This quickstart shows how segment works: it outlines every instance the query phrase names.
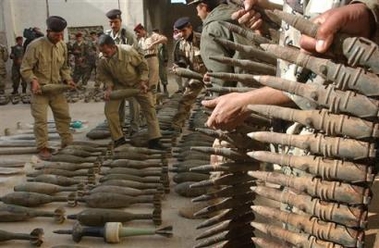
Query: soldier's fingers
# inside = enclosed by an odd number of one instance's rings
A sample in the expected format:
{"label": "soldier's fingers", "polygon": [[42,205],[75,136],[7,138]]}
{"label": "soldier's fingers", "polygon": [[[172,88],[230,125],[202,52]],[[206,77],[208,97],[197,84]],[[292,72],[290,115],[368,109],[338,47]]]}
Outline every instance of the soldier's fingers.
{"label": "soldier's fingers", "polygon": [[239,10],[233,13],[232,14],[231,16],[232,20],[237,20],[246,13],[246,11],[242,9],[240,10]]}
{"label": "soldier's fingers", "polygon": [[305,35],[302,35],[300,41],[300,47],[305,50],[311,52],[315,52],[316,44],[317,40],[313,38]]}
{"label": "soldier's fingers", "polygon": [[250,11],[246,13],[241,17],[238,20],[239,23],[244,24],[248,23],[252,21],[255,21],[255,16],[256,12],[253,10]]}
{"label": "soldier's fingers", "polygon": [[213,108],[217,106],[217,98],[215,99],[209,100],[205,100],[201,101],[201,104],[205,107],[209,108]]}
{"label": "soldier's fingers", "polygon": [[259,29],[262,25],[263,22],[262,19],[260,19],[258,20],[252,24],[249,28],[253,30],[255,30]]}

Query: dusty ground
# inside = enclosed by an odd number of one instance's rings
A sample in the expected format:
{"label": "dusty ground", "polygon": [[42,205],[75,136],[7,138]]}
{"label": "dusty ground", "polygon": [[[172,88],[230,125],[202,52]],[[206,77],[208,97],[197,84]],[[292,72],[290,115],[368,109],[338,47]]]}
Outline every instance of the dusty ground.
{"label": "dusty ground", "polygon": [[[203,230],[196,230],[195,227],[201,220],[188,220],[180,217],[176,214],[180,208],[189,204],[189,199],[184,198],[177,195],[172,190],[163,201],[163,222],[162,226],[172,225],[174,229],[174,237],[170,239],[166,239],[158,236],[151,236],[127,238],[121,244],[112,244],[113,247],[133,247],[137,248],[141,247],[148,248],[181,248],[192,247],[196,244],[195,239]],[[49,218],[35,218],[26,222],[10,223],[0,223],[0,230],[4,230],[14,232],[29,233],[33,228],[42,227],[45,233],[43,247],[50,247],[63,244],[68,245],[76,245],[69,235],[56,235],[51,231],[59,229],[71,229],[73,221],[69,220],[62,224],[56,224]],[[0,137],[5,128],[9,128],[11,132],[16,132],[16,123],[19,122],[23,124],[32,123],[33,119],[30,113],[29,105],[20,104],[14,105],[9,104],[5,106],[0,106]],[[103,109],[103,103],[90,102],[90,103],[77,102],[70,105],[70,111],[73,119],[88,121],[88,127],[87,131],[104,120]],[[379,227],[379,220],[377,214],[379,210],[378,198],[374,198],[372,206],[366,247],[379,247],[379,244],[374,246],[375,236]],[[0,176],[0,196],[12,191],[13,186],[25,181],[25,174],[20,174],[16,176]],[[85,247],[92,247],[97,248],[106,247],[110,247],[111,245],[104,243],[102,239],[90,238],[85,237],[79,245]],[[74,208],[67,207],[65,203],[51,203],[39,209],[52,210],[59,206],[64,206],[68,214],[79,213],[83,208],[81,205]],[[11,241],[0,243],[0,247],[30,247],[30,243],[23,241]],[[139,227],[154,228],[153,224],[148,221],[139,221],[128,224],[133,227]],[[149,212],[151,208],[140,205],[130,209],[131,212]],[[85,133],[75,134],[75,139],[82,140],[86,139]],[[11,156],[29,161],[32,155]],[[170,92],[174,92],[177,86],[171,81]],[[375,194],[379,196],[378,181],[374,188]],[[10,156],[0,156],[0,160],[8,157]],[[51,119],[51,113],[49,115]]]}

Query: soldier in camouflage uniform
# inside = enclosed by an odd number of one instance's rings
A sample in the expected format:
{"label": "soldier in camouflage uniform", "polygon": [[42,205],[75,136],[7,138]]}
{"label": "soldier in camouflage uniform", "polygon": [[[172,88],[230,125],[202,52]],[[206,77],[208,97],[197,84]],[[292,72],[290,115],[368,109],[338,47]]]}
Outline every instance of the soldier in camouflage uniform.
{"label": "soldier in camouflage uniform", "polygon": [[75,65],[73,75],[73,79],[76,84],[78,84],[81,79],[81,85],[86,86],[89,78],[85,78],[88,66],[87,61],[87,54],[88,50],[86,42],[83,39],[83,35],[84,34],[80,33],[75,34],[76,40],[72,46],[70,53],[74,55],[75,59]]}
{"label": "soldier in camouflage uniform", "polygon": [[26,93],[26,89],[27,87],[26,83],[22,78],[20,72],[20,68],[22,60],[24,54],[23,41],[23,37],[19,36],[20,37],[16,37],[16,45],[11,47],[11,52],[10,57],[13,61],[12,68],[12,83],[13,90],[12,94],[18,94],[18,90],[21,80],[22,89],[22,93]]}
{"label": "soldier in camouflage uniform", "polygon": [[8,53],[7,49],[4,45],[0,44],[0,95],[3,95],[5,92],[5,88],[6,70],[6,62],[8,59]]}
{"label": "soldier in camouflage uniform", "polygon": [[84,77],[85,79],[84,80],[88,81],[91,76],[93,70],[95,74],[95,83],[94,85],[96,89],[99,89],[100,85],[100,83],[97,79],[96,75],[96,71],[97,61],[99,53],[97,45],[97,33],[95,32],[90,32],[91,40],[87,42],[87,54],[86,52],[87,58],[86,57],[87,65],[87,69]]}

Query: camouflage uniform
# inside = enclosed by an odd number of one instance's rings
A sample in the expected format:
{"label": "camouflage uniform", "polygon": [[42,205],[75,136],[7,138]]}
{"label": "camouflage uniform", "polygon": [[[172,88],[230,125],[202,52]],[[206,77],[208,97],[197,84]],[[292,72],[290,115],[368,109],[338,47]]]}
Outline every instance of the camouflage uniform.
{"label": "camouflage uniform", "polygon": [[86,59],[87,65],[84,77],[83,76],[83,81],[84,81],[88,82],[91,76],[92,71],[94,71],[95,75],[95,83],[94,87],[98,89],[100,86],[100,82],[97,80],[96,75],[96,70],[97,60],[99,52],[97,47],[96,42],[92,41],[88,41],[87,46]]}
{"label": "camouflage uniform", "polygon": [[6,47],[1,44],[0,45],[0,94],[4,94],[5,89],[6,71],[6,62],[8,59],[8,52]]}
{"label": "camouflage uniform", "polygon": [[[158,81],[162,84],[164,93],[168,93],[167,90],[168,79],[167,78],[167,68],[168,56],[167,45],[165,44],[159,44],[158,49],[159,68],[159,77],[160,81]],[[158,85],[157,90],[160,91],[160,86],[158,82]]]}
{"label": "camouflage uniform", "polygon": [[11,47],[11,52],[10,57],[13,61],[12,68],[12,80],[13,94],[17,94],[18,93],[18,89],[21,81],[22,89],[22,93],[26,93],[26,89],[27,87],[26,83],[22,78],[20,73],[20,69],[22,60],[24,53],[24,49],[22,45],[16,45]]}
{"label": "camouflage uniform", "polygon": [[[67,46],[62,40],[56,44],[51,43],[47,37],[43,37],[37,39],[28,46],[21,65],[21,74],[27,83],[31,83],[36,78],[41,86],[48,84],[60,84],[71,80],[70,71],[67,60],[68,56]],[[70,129],[71,118],[69,114],[69,107],[66,99],[63,93],[55,93],[53,94],[33,94],[31,101],[31,113],[35,120],[34,127],[34,132],[36,140],[36,145],[39,150],[48,147],[47,112],[48,105],[52,109],[57,131],[62,139],[62,147],[71,143],[73,139]]]}
{"label": "camouflage uniform", "polygon": [[84,41],[80,42],[81,43],[76,42],[72,45],[71,49],[71,53],[75,56],[75,65],[73,75],[73,79],[75,83],[78,83],[82,79],[81,84],[83,85],[87,85],[88,80],[89,79],[85,77],[87,71],[88,65],[86,59],[87,61],[87,54],[88,50],[87,45]]}
{"label": "camouflage uniform", "polygon": [[[130,46],[122,45],[118,45],[116,54],[108,59],[104,57],[100,58],[98,70],[99,79],[106,84],[107,87],[112,87],[112,90],[134,88],[139,88],[140,81],[148,81],[148,67],[146,61],[139,55],[137,51]],[[145,94],[140,94],[134,97],[140,105],[144,112],[145,117],[146,117],[149,139],[161,138],[161,135],[151,92],[150,91]],[[120,124],[118,111],[120,103],[124,100],[110,100],[105,103],[105,114],[107,118],[112,139],[115,141],[124,137]]]}

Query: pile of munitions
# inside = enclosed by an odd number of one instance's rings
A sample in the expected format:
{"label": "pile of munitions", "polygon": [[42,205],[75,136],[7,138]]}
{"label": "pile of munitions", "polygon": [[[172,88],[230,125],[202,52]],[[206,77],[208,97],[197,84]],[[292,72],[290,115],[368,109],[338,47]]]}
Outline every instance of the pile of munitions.
{"label": "pile of munitions", "polygon": [[[2,217],[0,221],[5,222],[23,221],[37,217],[53,218],[55,222],[62,223],[66,218],[76,220],[72,230],[55,230],[56,234],[71,234],[74,241],[79,242],[83,236],[103,237],[106,242],[114,243],[119,242],[122,237],[141,235],[160,235],[166,237],[172,237],[172,226],[153,229],[146,229],[127,227],[123,227],[122,223],[138,220],[149,220],[156,226],[161,225],[162,219],[161,201],[165,193],[169,192],[168,165],[169,151],[153,150],[126,144],[115,149],[107,143],[97,143],[81,141],[76,141],[68,146],[54,153],[50,161],[44,161],[36,163],[32,171],[27,172],[27,182],[15,185],[13,192],[1,196],[2,205],[0,207]],[[85,209],[75,214],[65,216],[63,206],[51,211],[34,209],[53,202],[67,202],[68,206],[74,207],[80,203],[84,203]],[[40,245],[42,232],[33,231],[30,235],[0,233],[4,238],[0,240],[19,239],[30,239],[33,244]],[[135,204],[145,204],[152,207],[151,212],[141,213],[134,213],[126,209]],[[26,134],[22,134],[25,139]],[[12,145],[17,145],[16,141]]]}
{"label": "pile of munitions", "polygon": [[[190,168],[190,172],[216,172],[220,174],[208,180],[192,184],[190,188],[214,186],[212,190],[207,189],[207,193],[192,201],[207,201],[217,199],[217,203],[211,204],[194,215],[216,215],[201,224],[197,228],[208,227],[217,224],[196,239],[203,239],[195,247],[207,247],[217,243],[217,247],[288,247],[363,247],[365,242],[365,230],[368,220],[368,205],[372,197],[371,186],[377,172],[375,166],[377,155],[376,145],[379,104],[376,99],[379,93],[378,62],[379,50],[377,45],[365,39],[338,34],[332,50],[335,54],[335,58],[330,60],[302,53],[298,49],[255,40],[257,46],[244,46],[216,38],[215,41],[227,47],[263,61],[265,70],[275,65],[277,58],[296,64],[324,79],[329,84],[323,85],[298,83],[273,76],[275,71],[262,72],[263,66],[258,65],[251,66],[258,69],[247,74],[209,73],[211,77],[238,81],[249,87],[255,88],[264,85],[302,97],[318,108],[314,110],[303,110],[273,106],[259,105],[248,106],[252,113],[250,123],[254,123],[256,127],[246,124],[232,132],[213,131],[199,128],[198,131],[225,142],[224,147],[216,148],[191,146],[191,150],[222,156],[227,159],[225,163]],[[314,37],[317,32],[317,26],[304,19],[274,10],[274,14],[305,34]],[[314,134],[296,135],[270,131],[263,128],[272,126],[276,129],[275,124],[278,120],[300,123]],[[253,204],[256,195],[278,202],[279,208]],[[283,168],[283,172],[262,170],[262,163],[278,164]],[[235,61],[223,58],[212,58],[223,63],[232,63],[236,66],[246,65],[251,68],[248,61]],[[228,24],[229,29],[247,37],[250,32]],[[301,149],[305,155],[300,156],[287,153],[294,149]],[[264,238],[253,237],[255,229],[267,234]],[[268,146],[281,148],[281,153],[266,151]],[[237,90],[216,87],[217,92],[229,92]],[[258,216],[263,217],[264,221],[255,220]],[[261,73],[266,76],[253,76]],[[277,220],[283,224],[274,224]],[[270,187],[277,184],[281,187]]]}

